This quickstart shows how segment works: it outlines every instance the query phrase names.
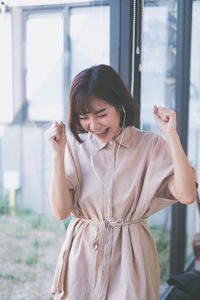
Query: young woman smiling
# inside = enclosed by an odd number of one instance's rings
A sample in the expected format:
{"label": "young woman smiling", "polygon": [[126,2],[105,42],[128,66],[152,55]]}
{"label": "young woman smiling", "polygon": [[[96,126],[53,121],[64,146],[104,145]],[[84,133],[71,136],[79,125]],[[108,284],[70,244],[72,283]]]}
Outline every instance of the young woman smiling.
{"label": "young woman smiling", "polygon": [[131,95],[119,76],[111,67],[104,65],[97,65],[82,71],[75,78],[71,87],[69,101],[69,118],[68,122],[70,130],[66,137],[65,123],[55,122],[46,133],[46,137],[50,144],[53,151],[53,166],[50,187],[50,202],[54,216],[59,219],[66,219],[71,213],[72,219],[67,230],[65,239],[59,257],[51,292],[55,295],[55,299],[84,300],[157,300],[159,284],[159,268],[156,247],[146,221],[149,216],[161,209],[178,201],[185,204],[192,203],[196,198],[195,172],[190,165],[182,148],[176,129],[176,113],[168,108],[153,106],[153,112],[156,124],[163,134],[165,139],[154,133],[141,131],[135,127],[138,123],[139,115],[137,106]]}

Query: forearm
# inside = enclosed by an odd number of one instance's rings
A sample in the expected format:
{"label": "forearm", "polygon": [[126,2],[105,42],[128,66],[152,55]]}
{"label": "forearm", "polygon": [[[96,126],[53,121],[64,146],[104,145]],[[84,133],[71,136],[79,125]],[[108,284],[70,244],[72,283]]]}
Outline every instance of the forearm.
{"label": "forearm", "polygon": [[53,165],[51,178],[50,187],[50,202],[53,213],[53,214],[56,218],[61,220],[67,218],[71,212],[73,208],[73,195],[67,185],[64,167],[64,154],[60,154],[58,155],[53,155]]}
{"label": "forearm", "polygon": [[167,139],[169,146],[172,158],[174,169],[174,179],[171,183],[171,190],[174,195],[176,199],[185,204],[191,203],[196,200],[197,193],[196,192],[195,178],[194,173],[185,154],[181,144],[180,139],[176,131],[173,132],[175,133],[171,133],[167,136]]}

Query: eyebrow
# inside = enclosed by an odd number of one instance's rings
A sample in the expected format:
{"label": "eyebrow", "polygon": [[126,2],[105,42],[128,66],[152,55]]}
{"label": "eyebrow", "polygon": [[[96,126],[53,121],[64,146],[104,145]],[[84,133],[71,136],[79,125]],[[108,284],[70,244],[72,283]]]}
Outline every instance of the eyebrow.
{"label": "eyebrow", "polygon": [[[96,115],[105,111],[107,108],[102,108],[104,109],[101,109],[97,111],[94,112],[95,116]],[[91,112],[86,112],[83,114],[79,114],[81,115],[85,115]]]}
{"label": "eyebrow", "polygon": [[95,112],[94,113],[94,114],[98,114],[105,111],[107,108],[104,108]]}

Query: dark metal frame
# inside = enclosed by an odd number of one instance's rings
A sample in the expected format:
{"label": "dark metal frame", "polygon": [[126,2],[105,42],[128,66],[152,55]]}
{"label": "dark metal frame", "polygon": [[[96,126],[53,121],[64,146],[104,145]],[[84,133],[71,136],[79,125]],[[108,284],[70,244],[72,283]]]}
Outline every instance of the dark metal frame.
{"label": "dark metal frame", "polygon": [[132,56],[133,38],[133,0],[111,0],[110,18],[111,22],[110,29],[111,30],[110,35],[110,65],[118,72],[128,88],[131,90],[132,76],[132,60],[133,54]]}
{"label": "dark metal frame", "polygon": [[[176,102],[177,124],[177,128],[183,148],[187,155],[188,122],[189,102],[190,71],[191,38],[192,14],[192,1],[182,0],[178,0],[177,36],[176,76]],[[171,242],[171,250],[170,257],[171,255],[170,266],[170,275],[178,274],[184,271],[185,253],[186,225],[186,206],[179,203],[172,207],[172,219]]]}
{"label": "dark metal frame", "polygon": [[133,90],[133,94],[134,98],[138,105],[138,106],[140,110],[141,104],[141,83],[142,53],[142,27],[143,9],[143,5],[142,1],[138,1],[136,0],[134,4],[135,9],[134,16],[135,14],[134,27],[135,32],[134,47],[134,63],[133,65],[134,69]]}

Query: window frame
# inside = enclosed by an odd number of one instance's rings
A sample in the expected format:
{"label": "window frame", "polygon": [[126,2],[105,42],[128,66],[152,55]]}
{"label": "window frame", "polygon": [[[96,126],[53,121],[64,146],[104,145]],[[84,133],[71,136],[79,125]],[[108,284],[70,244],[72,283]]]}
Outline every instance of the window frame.
{"label": "window frame", "polygon": [[[191,43],[192,10],[193,1],[181,0],[177,0],[177,41],[176,64],[176,78],[175,107],[177,118],[177,128],[184,151],[187,155],[188,129],[189,100],[190,80],[190,65]],[[186,240],[186,216],[187,210],[186,206],[179,203],[172,206],[171,234],[170,258],[170,276],[181,273],[192,268],[194,261],[194,254],[185,262]],[[138,62],[141,58],[136,55],[136,52],[134,52],[135,67],[133,76],[134,88],[134,94],[136,94],[139,100],[139,104],[140,106],[141,88],[141,74],[136,67],[138,68],[139,63]],[[137,19],[142,15],[141,8],[142,10],[140,0],[134,0],[134,7],[140,11],[140,13],[135,12],[136,19],[134,23],[139,24],[143,21]],[[173,287],[168,287],[161,297],[161,300],[169,300],[173,292]],[[140,27],[138,32],[137,27],[135,29],[135,37],[139,33],[139,37],[142,41],[142,31]],[[150,0],[144,0],[146,5],[150,6],[155,5],[155,1],[153,4]],[[159,4],[166,3],[166,0],[160,1],[158,0]]]}
{"label": "window frame", "polygon": [[[31,6],[27,6],[22,8],[23,32],[22,37],[23,35],[22,45],[23,43],[22,56],[23,61],[22,63],[23,67],[22,74],[22,85],[23,102],[22,117],[21,119],[24,124],[29,125],[33,124],[37,126],[43,126],[53,120],[47,120],[43,121],[33,120],[28,119],[28,102],[26,98],[26,65],[25,67],[26,59],[26,23],[27,19],[30,14],[38,13],[59,12],[63,13],[63,17],[64,35],[63,39],[64,43],[64,58],[63,73],[64,87],[63,85],[64,92],[63,90],[64,95],[68,95],[70,86],[70,59],[65,55],[70,53],[70,45],[68,37],[69,35],[69,21],[70,9],[75,8],[88,7],[95,6],[110,5],[111,0],[103,0],[97,1],[91,3],[90,1],[77,3],[58,4],[54,5]],[[63,97],[63,119],[67,121],[67,104],[66,97]]]}
{"label": "window frame", "polygon": [[12,121],[0,121],[0,126],[8,126],[14,122],[15,118],[15,110],[14,93],[14,86],[13,79],[14,67],[13,69],[14,58],[13,41],[13,30],[12,15],[12,11],[10,7],[6,6],[4,14],[10,14],[11,24],[11,44],[12,48],[11,57],[11,61],[12,67],[11,65],[12,84],[11,82],[12,88],[12,99],[11,103],[12,107]]}

